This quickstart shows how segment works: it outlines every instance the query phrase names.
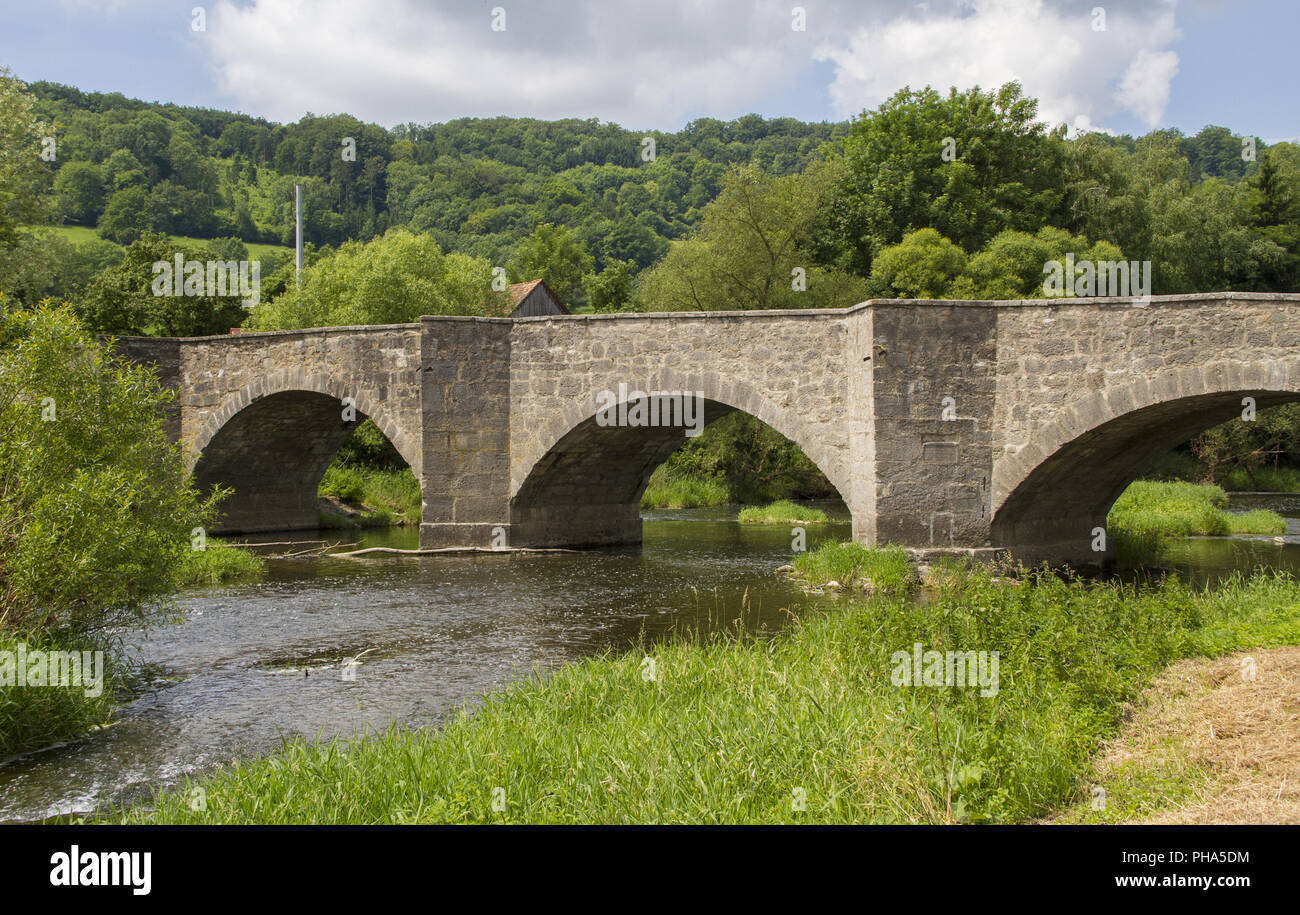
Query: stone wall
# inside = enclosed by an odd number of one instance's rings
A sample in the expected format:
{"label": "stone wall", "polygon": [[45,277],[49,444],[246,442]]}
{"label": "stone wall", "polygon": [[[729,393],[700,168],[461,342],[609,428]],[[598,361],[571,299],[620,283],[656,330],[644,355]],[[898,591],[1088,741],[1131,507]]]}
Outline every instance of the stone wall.
{"label": "stone wall", "polygon": [[1020,302],[999,305],[993,489],[994,543],[1019,546],[1025,555],[1051,559],[1090,554],[1094,528],[1104,527],[1107,510],[1129,482],[1147,472],[1163,453],[1216,424],[1241,416],[1243,396],[1254,396],[1258,410],[1295,399],[1300,387],[1300,295],[1219,293],[1153,298],[1145,305],[1121,298],[1077,300],[1066,303]]}
{"label": "stone wall", "polygon": [[421,381],[424,503],[420,539],[421,547],[468,546],[491,546],[496,527],[508,538],[508,524],[512,338],[511,319],[427,317],[421,321],[422,372]]}
{"label": "stone wall", "polygon": [[837,488],[853,514],[855,540],[925,547],[1012,547],[1027,557],[1091,559],[1089,541],[1116,495],[1166,450],[1241,411],[1242,396],[1253,396],[1259,409],[1300,397],[1300,295],[1219,294],[1154,298],[1142,306],[1125,299],[1013,302],[876,301],[845,310],[683,314],[553,316],[519,319],[429,317],[416,324],[182,339],[122,338],[119,352],[157,367],[161,381],[179,391],[167,427],[198,459],[196,473],[204,484],[236,484],[241,494],[229,507],[231,526],[306,524],[312,519],[316,480],[352,426],[339,414],[344,397],[376,422],[418,474],[424,493],[422,545],[577,545],[639,541],[639,498],[652,470],[686,440],[682,428],[611,428],[595,422],[599,391],[702,393],[709,419],[744,409],[798,444]]}
{"label": "stone wall", "polygon": [[553,545],[634,542],[640,539],[639,499],[652,470],[687,439],[683,429],[608,428],[596,425],[597,395],[603,391],[702,393],[710,420],[734,409],[747,411],[799,445],[847,500],[851,497],[849,439],[847,422],[849,388],[844,370],[848,315],[844,311],[811,311],[575,316],[515,320],[511,331],[510,432],[510,476],[512,543]]}

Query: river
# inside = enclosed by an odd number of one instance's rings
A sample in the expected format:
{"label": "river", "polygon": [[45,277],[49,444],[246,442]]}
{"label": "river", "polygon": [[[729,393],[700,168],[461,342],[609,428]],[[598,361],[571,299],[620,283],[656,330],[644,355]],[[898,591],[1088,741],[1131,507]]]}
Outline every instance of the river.
{"label": "river", "polygon": [[[0,766],[0,822],[36,820],[133,801],[229,763],[272,752],[290,735],[318,738],[374,733],[395,722],[412,727],[435,725],[449,712],[520,676],[605,650],[618,650],[684,629],[724,626],[743,616],[748,627],[781,628],[791,617],[823,610],[832,599],[806,594],[774,573],[792,554],[788,526],[740,525],[732,508],[647,512],[642,547],[577,553],[290,559],[272,561],[264,578],[256,583],[192,590],[174,598],[183,620],[124,638],[134,657],[159,671],[150,688],[119,712],[114,725],[65,746],[51,748]],[[1300,497],[1234,496],[1233,509],[1272,507],[1289,516],[1289,534],[1283,539],[1204,538],[1181,541],[1174,551],[1174,566],[1202,582],[1261,564],[1300,573]],[[851,530],[842,506],[834,506],[831,524],[807,527],[809,549],[826,539],[847,539]],[[360,546],[415,547],[414,528],[365,533]],[[350,658],[360,662],[349,672],[343,666]]]}

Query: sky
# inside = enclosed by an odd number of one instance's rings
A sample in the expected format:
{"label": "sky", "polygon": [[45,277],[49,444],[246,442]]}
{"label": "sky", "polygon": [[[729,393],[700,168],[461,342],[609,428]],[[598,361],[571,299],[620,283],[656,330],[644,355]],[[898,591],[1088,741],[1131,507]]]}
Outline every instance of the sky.
{"label": "sky", "polygon": [[1040,119],[1072,129],[1136,134],[1171,126],[1190,134],[1211,123],[1270,140],[1300,138],[1300,92],[1295,72],[1300,3],[1295,0],[856,0],[299,0],[0,0],[0,62],[25,81],[45,80],[147,100],[234,110],[286,123],[307,114],[347,113],[384,126],[496,115],[597,118],[633,129],[677,130],[698,116],[729,120],[748,113],[813,121],[842,120],[877,106],[902,87],[995,87],[1014,79],[1039,101]]}

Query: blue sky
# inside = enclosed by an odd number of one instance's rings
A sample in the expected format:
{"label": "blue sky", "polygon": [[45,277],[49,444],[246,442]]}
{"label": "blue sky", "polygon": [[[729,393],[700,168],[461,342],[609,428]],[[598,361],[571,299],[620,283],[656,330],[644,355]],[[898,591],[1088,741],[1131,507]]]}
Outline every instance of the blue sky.
{"label": "blue sky", "polygon": [[[612,0],[365,0],[182,0],[4,0],[0,9],[0,61],[24,80],[48,80],[145,99],[238,110],[284,122],[314,113],[346,112],[383,124],[438,121],[461,116],[599,117],[635,128],[676,129],[695,116],[731,118],[748,112],[813,120],[842,118],[878,103],[903,85],[995,85],[1014,77],[1040,99],[1044,118],[1082,128],[1135,133],[1170,125],[1191,133],[1212,122],[1271,139],[1299,137],[1295,42],[1300,35],[1300,4],[1292,0],[1138,0],[1109,4],[1096,0],[959,0],[789,3],[766,0],[619,2]],[[203,30],[195,31],[195,6],[203,9]],[[801,5],[804,29],[794,29]]]}

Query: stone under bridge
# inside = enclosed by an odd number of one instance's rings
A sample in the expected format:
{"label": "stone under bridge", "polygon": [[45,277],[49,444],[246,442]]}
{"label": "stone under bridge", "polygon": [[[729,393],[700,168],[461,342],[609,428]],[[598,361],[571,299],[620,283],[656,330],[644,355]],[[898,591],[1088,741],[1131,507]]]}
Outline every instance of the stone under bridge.
{"label": "stone under bridge", "polygon": [[700,392],[708,421],[736,409],[748,412],[798,444],[828,477],[852,512],[855,540],[923,548],[1009,548],[1027,560],[1097,561],[1091,542],[1115,498],[1162,453],[1212,426],[1240,415],[1247,395],[1262,408],[1300,398],[1300,295],[1219,293],[1151,298],[984,302],[875,300],[844,310],[586,315],[521,318],[424,317],[419,323],[190,338],[119,338],[117,345],[130,358],[156,364],[162,382],[178,392],[165,421],[190,454],[198,484],[232,487],[222,526],[227,532],[314,528],[318,523],[316,485],[358,420],[370,416],[414,470],[423,491],[422,546],[490,546],[504,541],[512,546],[589,546],[640,541],[639,498],[653,469],[686,440],[682,427],[605,426],[596,420],[602,391]]}

